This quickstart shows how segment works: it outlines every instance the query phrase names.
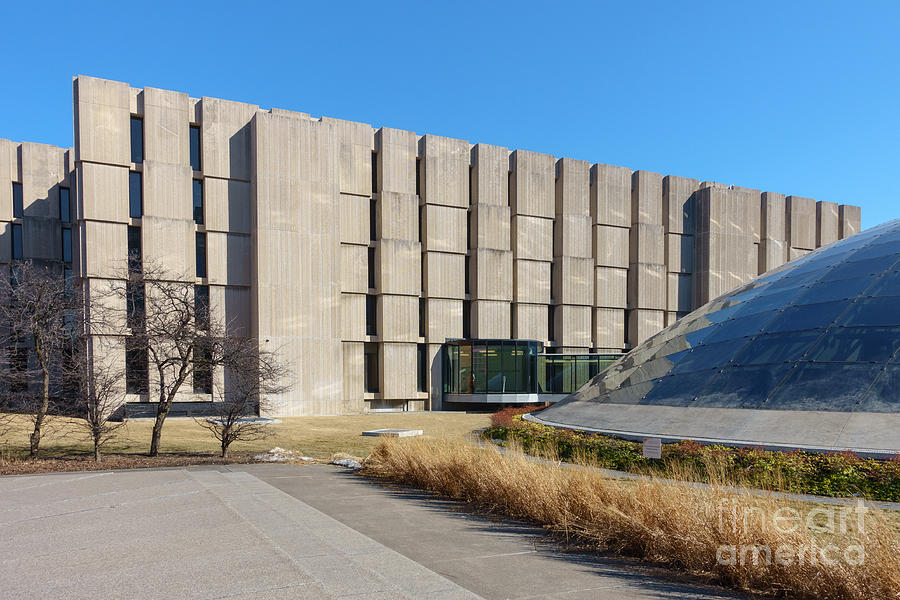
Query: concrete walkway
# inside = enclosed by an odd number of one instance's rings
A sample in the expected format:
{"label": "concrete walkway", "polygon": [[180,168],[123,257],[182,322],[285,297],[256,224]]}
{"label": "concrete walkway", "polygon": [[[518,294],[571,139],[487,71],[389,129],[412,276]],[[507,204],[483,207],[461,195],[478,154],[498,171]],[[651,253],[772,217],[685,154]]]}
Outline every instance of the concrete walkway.
{"label": "concrete walkway", "polygon": [[0,478],[0,598],[176,598],[205,599],[370,598],[374,599],[529,598],[590,599],[736,598],[715,589],[669,582],[633,565],[555,550],[536,528],[479,518],[463,511],[459,505],[417,493],[378,486],[339,468],[322,466],[247,465],[227,467],[59,474]]}

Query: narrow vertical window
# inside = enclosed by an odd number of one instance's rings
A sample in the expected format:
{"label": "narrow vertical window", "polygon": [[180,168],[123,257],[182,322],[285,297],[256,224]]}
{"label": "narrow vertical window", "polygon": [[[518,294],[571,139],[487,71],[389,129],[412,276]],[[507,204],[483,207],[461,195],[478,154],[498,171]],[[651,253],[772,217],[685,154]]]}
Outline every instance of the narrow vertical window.
{"label": "narrow vertical window", "polygon": [[72,230],[69,228],[62,228],[62,259],[64,263],[72,263]]}
{"label": "narrow vertical window", "polygon": [[366,295],[366,335],[371,336],[377,335],[377,295]]}
{"label": "narrow vertical window", "polygon": [[465,259],[464,275],[465,279],[464,286],[465,294],[470,294],[470,256],[466,254]]}
{"label": "narrow vertical window", "polygon": [[415,168],[415,183],[416,195],[421,197],[421,159],[416,157]]}
{"label": "narrow vertical window", "polygon": [[372,188],[372,194],[378,193],[378,156],[377,152],[373,152],[371,156]]}
{"label": "narrow vertical window", "polygon": [[207,241],[206,234],[197,232],[196,235],[196,277],[201,278],[207,277]]}
{"label": "narrow vertical window", "polygon": [[378,362],[378,344],[374,343],[364,343],[364,370],[365,374],[364,389],[365,393],[376,393],[379,391]]}
{"label": "narrow vertical window", "polygon": [[196,285],[194,288],[194,305],[196,326],[200,330],[206,331],[210,329],[210,290],[208,285]]}
{"label": "narrow vertical window", "polygon": [[141,230],[139,227],[129,226],[127,231],[128,253],[128,263],[130,272],[137,273],[141,271],[142,255]]}
{"label": "narrow vertical window", "polygon": [[376,241],[377,237],[377,203],[375,198],[370,199],[369,213],[369,217],[370,241]]}
{"label": "narrow vertical window", "polygon": [[419,331],[418,333],[419,337],[426,337],[426,298],[419,298]]}
{"label": "narrow vertical window", "polygon": [[190,162],[191,166],[194,171],[201,171],[200,139],[200,127],[192,124],[189,131],[190,145]]}
{"label": "narrow vertical window", "polygon": [[136,163],[143,163],[144,151],[143,120],[139,117],[131,117],[131,162]]}
{"label": "narrow vertical window", "polygon": [[470,209],[467,213],[466,235],[467,241],[467,250],[471,250],[472,246],[472,212]]}
{"label": "narrow vertical window", "polygon": [[70,188],[65,187],[59,187],[59,208],[60,220],[64,223],[71,223],[71,217]]}
{"label": "narrow vertical window", "polygon": [[193,181],[193,217],[196,224],[204,224],[204,206],[203,181],[195,179]]}
{"label": "narrow vertical window", "polygon": [[463,338],[467,339],[471,337],[471,310],[470,301],[464,299],[463,304],[463,312],[462,316],[463,320],[462,327],[463,333],[462,331]]}
{"label": "narrow vertical window", "polygon": [[141,218],[143,214],[142,185],[142,174],[139,172],[129,172],[129,216],[132,218]]}
{"label": "narrow vertical window", "polygon": [[376,255],[374,247],[367,247],[367,266],[368,284],[368,288],[373,289],[377,288],[376,273]]}
{"label": "narrow vertical window", "polygon": [[147,349],[141,345],[138,338],[129,337],[125,339],[126,353],[126,393],[138,394],[147,393],[149,386],[149,366]]}
{"label": "narrow vertical window", "polygon": [[212,394],[212,377],[211,352],[207,345],[199,343],[194,351],[193,392],[197,394]]}
{"label": "narrow vertical window", "polygon": [[12,259],[17,260],[23,259],[23,241],[22,224],[12,224]]}
{"label": "narrow vertical window", "polygon": [[13,218],[23,218],[24,214],[23,191],[22,183],[12,183],[13,201]]}
{"label": "narrow vertical window", "polygon": [[507,205],[511,207],[511,200],[513,188],[513,175],[512,171],[508,171],[508,178],[507,201]]}
{"label": "narrow vertical window", "polygon": [[554,341],[556,336],[555,335],[555,313],[556,305],[548,305],[548,341]]}
{"label": "narrow vertical window", "polygon": [[145,289],[144,285],[134,281],[126,281],[126,325],[133,330],[142,330],[145,320]]}
{"label": "narrow vertical window", "polygon": [[426,345],[421,343],[417,345],[417,376],[418,385],[417,390],[420,392],[427,392],[427,376],[428,366]]}

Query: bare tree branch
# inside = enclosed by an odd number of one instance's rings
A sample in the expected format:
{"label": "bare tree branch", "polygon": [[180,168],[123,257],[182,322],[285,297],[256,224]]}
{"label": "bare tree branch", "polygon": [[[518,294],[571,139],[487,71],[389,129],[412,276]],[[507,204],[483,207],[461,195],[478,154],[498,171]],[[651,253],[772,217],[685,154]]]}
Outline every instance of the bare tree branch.
{"label": "bare tree branch", "polygon": [[63,381],[61,375],[78,331],[84,305],[80,294],[64,276],[61,264],[38,265],[30,261],[13,264],[9,276],[0,276],[0,348],[5,356],[3,385],[8,409],[29,415],[32,422],[32,432],[30,436],[30,457],[36,457],[50,417],[62,408],[59,402]]}
{"label": "bare tree branch", "polygon": [[214,405],[217,415],[211,418],[196,419],[197,423],[209,431],[220,442],[221,456],[225,458],[232,443],[238,441],[250,441],[263,439],[271,435],[271,426],[264,421],[252,417],[266,412],[269,396],[287,391],[290,385],[282,383],[287,380],[288,370],[274,353],[260,350],[257,338],[231,338],[223,339],[221,361],[226,373],[226,385],[218,386],[214,394],[218,400]]}

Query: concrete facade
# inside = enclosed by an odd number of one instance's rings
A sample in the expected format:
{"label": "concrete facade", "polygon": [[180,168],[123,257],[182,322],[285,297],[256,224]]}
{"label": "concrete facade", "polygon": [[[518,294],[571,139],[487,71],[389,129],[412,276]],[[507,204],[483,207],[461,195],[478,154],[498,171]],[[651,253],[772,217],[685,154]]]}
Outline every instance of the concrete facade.
{"label": "concrete facade", "polygon": [[[769,269],[860,230],[860,208],[679,177],[446,138],[234,102],[79,76],[73,82],[75,141],[73,150],[0,140],[0,261],[4,266],[16,257],[62,262],[65,228],[72,240],[70,268],[88,292],[120,273],[129,249],[129,233],[139,236],[142,255],[208,290],[211,307],[233,333],[253,335],[270,348],[279,348],[294,372],[294,387],[275,401],[277,415],[345,414],[375,410],[418,410],[441,408],[441,343],[452,337],[540,339],[549,353],[624,352],[703,303]],[[71,190],[71,225],[60,220],[59,189]],[[140,161],[132,155],[131,129],[136,118],[142,126]],[[125,362],[127,340],[109,340],[103,349]],[[129,197],[136,184],[142,205],[139,215],[129,209]],[[199,239],[203,239],[205,273],[196,273]],[[185,391],[181,400],[210,400],[202,391]],[[191,204],[199,190],[202,202],[199,222]],[[19,217],[13,196],[21,193],[24,212]]]}

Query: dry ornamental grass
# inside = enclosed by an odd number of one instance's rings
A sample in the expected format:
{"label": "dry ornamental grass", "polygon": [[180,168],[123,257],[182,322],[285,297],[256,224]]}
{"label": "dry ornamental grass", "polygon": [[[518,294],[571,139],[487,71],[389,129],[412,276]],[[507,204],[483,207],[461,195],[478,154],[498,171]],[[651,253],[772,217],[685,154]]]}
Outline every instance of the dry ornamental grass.
{"label": "dry ornamental grass", "polygon": [[896,521],[881,511],[833,507],[791,501],[775,496],[736,491],[716,483],[701,487],[661,481],[653,478],[626,481],[607,478],[592,468],[568,468],[535,460],[517,452],[478,447],[459,440],[384,440],[365,462],[363,474],[413,486],[467,502],[491,512],[543,525],[560,537],[602,551],[625,555],[677,569],[732,588],[805,599],[884,600],[900,598],[900,536]]}

